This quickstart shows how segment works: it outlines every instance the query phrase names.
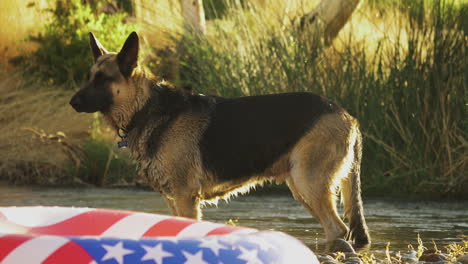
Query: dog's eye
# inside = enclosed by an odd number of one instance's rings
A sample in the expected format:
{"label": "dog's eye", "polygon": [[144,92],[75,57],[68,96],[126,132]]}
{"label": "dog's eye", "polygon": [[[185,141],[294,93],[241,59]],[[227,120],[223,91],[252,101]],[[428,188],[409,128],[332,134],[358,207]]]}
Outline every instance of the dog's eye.
{"label": "dog's eye", "polygon": [[94,77],[94,83],[97,85],[102,85],[109,80],[110,80],[110,78],[102,73],[103,72],[97,72]]}
{"label": "dog's eye", "polygon": [[94,77],[95,81],[96,80],[102,79],[103,75],[103,73],[101,72],[97,72]]}

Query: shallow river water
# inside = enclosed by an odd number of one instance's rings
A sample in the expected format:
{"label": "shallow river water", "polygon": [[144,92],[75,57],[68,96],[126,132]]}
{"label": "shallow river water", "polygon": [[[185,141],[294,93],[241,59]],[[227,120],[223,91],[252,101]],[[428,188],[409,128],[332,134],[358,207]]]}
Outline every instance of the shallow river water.
{"label": "shallow river water", "polygon": [[[372,239],[372,246],[370,250],[378,255],[383,253],[389,241],[391,251],[406,251],[408,243],[416,247],[418,233],[427,247],[432,247],[432,240],[441,248],[445,244],[462,241],[461,235],[468,235],[468,201],[446,201],[442,202],[428,201],[401,201],[374,199],[364,200],[365,214]],[[285,232],[298,238],[316,252],[322,251],[324,247],[324,234],[319,224],[306,212],[304,208],[289,195],[285,194],[277,195],[266,194],[241,196],[231,199],[228,203],[220,200],[218,207],[210,206],[204,209],[204,220],[224,223],[230,219],[237,221],[238,225],[267,230],[276,230]],[[159,193],[137,189],[57,188],[0,186],[0,206],[24,206],[29,205],[91,207],[133,210],[164,214],[170,214]]]}

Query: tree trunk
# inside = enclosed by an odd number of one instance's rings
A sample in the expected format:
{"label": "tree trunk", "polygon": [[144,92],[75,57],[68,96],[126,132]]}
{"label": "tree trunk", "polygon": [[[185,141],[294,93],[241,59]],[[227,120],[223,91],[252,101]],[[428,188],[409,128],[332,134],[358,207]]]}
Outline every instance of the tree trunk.
{"label": "tree trunk", "polygon": [[323,36],[325,41],[325,45],[329,45],[337,35],[341,29],[347,22],[359,3],[359,0],[322,0],[318,6],[312,11],[304,15],[301,19],[301,28],[304,29],[310,30],[309,32],[319,37]]}
{"label": "tree trunk", "polygon": [[182,14],[184,21],[184,26],[187,31],[193,34],[200,35],[204,35],[206,32],[206,27],[205,18],[202,0],[179,0],[181,7]]}

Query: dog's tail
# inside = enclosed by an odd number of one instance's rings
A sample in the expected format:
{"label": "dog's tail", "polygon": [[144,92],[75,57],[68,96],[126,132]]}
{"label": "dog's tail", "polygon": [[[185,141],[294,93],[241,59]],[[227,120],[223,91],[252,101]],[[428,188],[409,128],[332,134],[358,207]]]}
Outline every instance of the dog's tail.
{"label": "dog's tail", "polygon": [[360,170],[362,154],[362,136],[357,121],[354,121],[353,128],[350,144],[354,144],[352,150],[354,158],[351,166],[349,175],[342,181],[342,194],[344,205],[344,213],[350,224],[350,231],[348,237],[349,240],[354,241],[355,245],[361,247],[371,243],[364,215],[361,195]]}

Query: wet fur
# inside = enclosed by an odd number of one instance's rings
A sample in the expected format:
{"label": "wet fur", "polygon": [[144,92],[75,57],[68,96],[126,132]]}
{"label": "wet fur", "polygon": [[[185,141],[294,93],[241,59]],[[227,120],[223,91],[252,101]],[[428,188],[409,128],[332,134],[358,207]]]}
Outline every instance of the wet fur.
{"label": "wet fur", "polygon": [[[294,93],[234,98],[223,98],[194,94],[154,80],[135,65],[123,65],[125,59],[128,47],[135,49],[130,36],[120,54],[107,53],[91,35],[91,44],[96,64],[91,68],[89,84],[75,95],[71,102],[75,109],[95,109],[101,106],[85,107],[83,102],[90,91],[102,89],[101,93],[111,96],[111,103],[99,110],[115,128],[126,130],[132,156],[137,161],[139,175],[147,181],[150,186],[161,192],[174,215],[201,219],[200,202],[225,198],[266,181],[286,182],[295,198],[323,225],[328,242],[340,238],[348,238],[360,245],[368,244],[370,240],[364,218],[360,190],[360,167],[362,147],[362,139],[357,120],[340,107],[323,97],[308,93]],[[350,222],[349,229],[338,216],[335,206],[336,194],[340,186],[345,208],[345,216]],[[96,84],[95,77],[105,73],[106,82]]]}

